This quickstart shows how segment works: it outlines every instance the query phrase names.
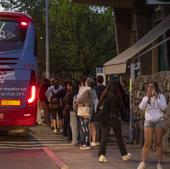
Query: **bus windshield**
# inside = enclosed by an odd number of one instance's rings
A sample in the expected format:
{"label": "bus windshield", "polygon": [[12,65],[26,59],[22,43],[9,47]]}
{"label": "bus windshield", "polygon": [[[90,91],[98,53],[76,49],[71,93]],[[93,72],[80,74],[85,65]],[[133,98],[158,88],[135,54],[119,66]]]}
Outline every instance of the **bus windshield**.
{"label": "bus windshield", "polygon": [[13,50],[22,49],[22,48],[24,44],[25,37],[26,31],[26,29],[21,27],[19,22],[11,20],[1,20],[0,18],[0,51]]}

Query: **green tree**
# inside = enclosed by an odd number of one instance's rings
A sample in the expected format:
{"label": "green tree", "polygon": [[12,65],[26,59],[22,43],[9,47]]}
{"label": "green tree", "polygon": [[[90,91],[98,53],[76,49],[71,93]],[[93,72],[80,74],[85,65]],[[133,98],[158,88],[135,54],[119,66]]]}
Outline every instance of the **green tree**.
{"label": "green tree", "polygon": [[100,8],[91,7],[84,5],[80,5],[69,3],[68,0],[59,0],[59,1],[53,0],[50,9],[50,39],[51,44],[50,47],[52,64],[51,68],[56,68],[51,70],[55,73],[60,72],[63,70],[68,72],[76,70],[80,71],[83,74],[94,74],[96,66],[101,66],[107,60],[113,57],[115,50],[114,30],[113,17],[112,10],[108,9],[104,9]]}
{"label": "green tree", "polygon": [[[69,0],[50,0],[49,21],[49,25],[50,29],[49,33],[50,37],[50,66],[51,74],[61,76],[61,75],[70,76],[72,72],[78,72],[81,74],[93,74],[94,76],[96,66],[102,66],[104,62],[111,58],[115,55],[114,23],[114,17],[111,9],[107,8],[101,8],[93,6],[81,5],[70,3]],[[37,30],[38,48],[38,56],[39,72],[42,73],[45,68],[45,45],[44,41],[45,23],[45,0],[16,0],[13,4],[13,9],[26,12],[32,16],[35,22]],[[43,40],[40,40],[40,37],[43,37]]]}

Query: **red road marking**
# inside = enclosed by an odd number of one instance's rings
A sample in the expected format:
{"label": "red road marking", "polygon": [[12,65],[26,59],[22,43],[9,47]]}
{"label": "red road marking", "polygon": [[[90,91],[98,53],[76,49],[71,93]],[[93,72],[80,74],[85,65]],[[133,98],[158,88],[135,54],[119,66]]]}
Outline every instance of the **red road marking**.
{"label": "red road marking", "polygon": [[59,167],[61,169],[69,169],[69,168],[56,154],[47,147],[42,147],[43,151],[54,161],[58,168]]}

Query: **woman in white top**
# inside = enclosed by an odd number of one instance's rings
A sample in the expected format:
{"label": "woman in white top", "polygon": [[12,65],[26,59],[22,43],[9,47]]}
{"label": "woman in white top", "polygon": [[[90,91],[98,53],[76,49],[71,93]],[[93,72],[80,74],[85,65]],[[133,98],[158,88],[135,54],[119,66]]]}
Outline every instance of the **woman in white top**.
{"label": "woman in white top", "polygon": [[[84,77],[80,79],[80,85],[78,94],[76,99],[76,103],[78,108],[77,115],[79,118],[82,131],[82,133],[81,133],[83,137],[82,142],[82,146],[80,146],[81,151],[82,150],[86,150],[91,148],[90,145],[90,140],[89,125],[92,108],[91,105],[91,88],[88,86],[86,82],[87,78],[85,77]],[[81,108],[87,109],[88,110],[84,110],[80,111]]]}
{"label": "woman in white top", "polygon": [[157,83],[151,82],[149,82],[146,96],[143,97],[142,101],[139,106],[139,107],[141,110],[145,110],[145,114],[144,131],[144,144],[142,152],[142,156],[141,161],[137,169],[145,169],[145,161],[149,153],[149,152],[152,142],[153,133],[155,133],[156,139],[156,145],[157,165],[157,169],[162,169],[161,163],[162,157],[162,139],[165,132],[165,128],[164,115],[165,117],[164,111],[165,111],[167,107],[167,103],[164,95],[159,92],[159,89]]}

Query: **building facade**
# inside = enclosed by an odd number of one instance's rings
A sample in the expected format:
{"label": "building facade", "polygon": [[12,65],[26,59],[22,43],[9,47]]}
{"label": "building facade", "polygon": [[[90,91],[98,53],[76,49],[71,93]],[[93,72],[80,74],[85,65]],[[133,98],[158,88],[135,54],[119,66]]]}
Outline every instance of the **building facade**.
{"label": "building facade", "polygon": [[[169,93],[170,79],[170,72],[169,74],[170,66],[170,4],[165,3],[155,0],[89,0],[71,0],[72,2],[93,5],[109,6],[114,10],[115,20],[115,32],[117,51],[117,55],[113,59],[109,61],[104,64],[105,68],[107,74],[111,75],[112,74],[127,75],[132,78],[132,83],[131,102],[131,106],[133,114],[133,119],[142,120],[142,117],[138,110],[139,94],[144,92],[142,86],[150,79],[156,80],[161,88],[161,90],[166,96],[168,103],[170,97]],[[169,128],[164,140],[164,150],[170,152],[170,133]],[[161,83],[164,81],[166,83]],[[142,93],[140,96],[142,98]],[[170,120],[168,122],[170,125]]]}

